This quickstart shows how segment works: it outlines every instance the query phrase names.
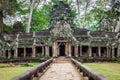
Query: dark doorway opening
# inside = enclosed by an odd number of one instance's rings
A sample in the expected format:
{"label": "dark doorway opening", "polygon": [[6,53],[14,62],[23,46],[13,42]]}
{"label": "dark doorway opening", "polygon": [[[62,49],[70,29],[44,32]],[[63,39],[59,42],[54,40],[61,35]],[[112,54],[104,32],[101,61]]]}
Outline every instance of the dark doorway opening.
{"label": "dark doorway opening", "polygon": [[82,55],[86,57],[87,55],[88,57],[88,51],[89,47],[87,46],[82,46]]}
{"label": "dark doorway opening", "polygon": [[8,50],[6,50],[6,55],[5,55],[7,59],[8,57]]}
{"label": "dark doorway opening", "polygon": [[49,49],[50,57],[54,56],[52,54],[52,47],[49,47]]}
{"label": "dark doorway opening", "polygon": [[94,57],[98,56],[98,47],[92,47],[92,56]]}
{"label": "dark doorway opening", "polygon": [[71,47],[72,51],[72,54],[70,55],[74,56],[74,46]]}
{"label": "dark doorway opening", "polygon": [[101,56],[106,57],[107,53],[107,48],[105,47],[101,47]]}
{"label": "dark doorway opening", "polygon": [[24,52],[24,48],[18,48],[18,57],[23,57]]}
{"label": "dark doorway opening", "polygon": [[117,57],[117,53],[118,49],[117,48],[113,49],[116,50],[114,52],[114,56]]}
{"label": "dark doorway opening", "polygon": [[62,43],[59,47],[60,56],[65,56],[65,45],[63,44]]}
{"label": "dark doorway opening", "polygon": [[41,57],[42,55],[42,47],[41,46],[37,46],[36,49],[36,57]]}
{"label": "dark doorway opening", "polygon": [[27,52],[26,56],[28,57],[32,57],[32,48],[26,48],[26,54]]}
{"label": "dark doorway opening", "polygon": [[36,53],[37,53],[41,54],[42,52],[42,47],[36,47]]}
{"label": "dark doorway opening", "polygon": [[14,50],[11,50],[11,57],[14,58]]}

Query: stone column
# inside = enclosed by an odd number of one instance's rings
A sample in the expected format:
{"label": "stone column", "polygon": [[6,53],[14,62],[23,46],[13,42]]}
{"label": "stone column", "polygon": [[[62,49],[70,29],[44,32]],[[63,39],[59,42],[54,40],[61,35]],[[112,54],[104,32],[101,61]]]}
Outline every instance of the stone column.
{"label": "stone column", "polygon": [[24,48],[24,59],[26,56],[26,48]]}
{"label": "stone column", "polygon": [[53,45],[53,57],[57,57],[57,49],[56,42],[54,42]]}
{"label": "stone column", "polygon": [[70,58],[71,56],[71,44],[69,43],[68,47],[69,45],[69,50],[68,53]]}
{"label": "stone column", "polygon": [[8,50],[8,58],[11,58],[11,50]]}
{"label": "stone column", "polygon": [[32,48],[32,57],[36,57],[36,47],[34,45]]}
{"label": "stone column", "polygon": [[98,54],[100,58],[101,55],[101,47],[99,45],[98,50]]}
{"label": "stone column", "polygon": [[112,57],[114,57],[115,51],[113,46],[112,49]]}
{"label": "stone column", "polygon": [[17,58],[18,56],[18,49],[17,47],[14,51],[14,57]]}
{"label": "stone column", "polygon": [[78,57],[78,45],[74,46],[74,53],[75,57]]}
{"label": "stone column", "polygon": [[46,54],[45,56],[49,57],[49,47],[47,46],[45,46],[45,50]]}
{"label": "stone column", "polygon": [[60,55],[60,48],[61,47],[57,46],[57,55]]}
{"label": "stone column", "polygon": [[42,56],[44,56],[44,46],[42,46]]}
{"label": "stone column", "polygon": [[110,50],[108,46],[107,49],[107,57],[110,57]]}
{"label": "stone column", "polygon": [[66,56],[69,56],[69,43],[66,43],[65,48],[65,52]]}
{"label": "stone column", "polygon": [[107,46],[107,57],[109,57],[109,48]]}
{"label": "stone column", "polygon": [[65,54],[67,57],[68,52],[67,54],[67,42],[65,45]]}
{"label": "stone column", "polygon": [[80,44],[80,56],[82,56],[82,46]]}
{"label": "stone column", "polygon": [[117,55],[117,57],[120,57],[120,44],[118,44]]}
{"label": "stone column", "polygon": [[90,45],[88,51],[89,49],[88,53],[89,51],[89,57],[93,56],[92,55],[92,47]]}

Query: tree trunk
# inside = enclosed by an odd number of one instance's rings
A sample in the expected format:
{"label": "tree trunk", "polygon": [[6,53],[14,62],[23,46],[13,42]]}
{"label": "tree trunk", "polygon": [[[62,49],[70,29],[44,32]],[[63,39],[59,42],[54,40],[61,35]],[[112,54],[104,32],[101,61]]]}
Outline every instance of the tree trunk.
{"label": "tree trunk", "polygon": [[115,31],[115,32],[119,32],[120,30],[120,20],[119,20],[116,26]]}
{"label": "tree trunk", "polygon": [[28,34],[30,32],[31,24],[32,17],[34,6],[35,0],[32,0],[32,3],[30,9],[30,13],[28,22],[27,26],[26,31]]}
{"label": "tree trunk", "polygon": [[78,22],[81,29],[82,27],[80,21],[80,5],[79,0],[76,0],[77,7],[78,13]]}
{"label": "tree trunk", "polygon": [[0,32],[4,31],[3,30],[3,13],[4,12],[0,11]]}
{"label": "tree trunk", "polygon": [[87,15],[87,11],[90,1],[86,1],[85,11],[84,14],[84,18],[82,24],[83,28],[85,28],[85,24]]}

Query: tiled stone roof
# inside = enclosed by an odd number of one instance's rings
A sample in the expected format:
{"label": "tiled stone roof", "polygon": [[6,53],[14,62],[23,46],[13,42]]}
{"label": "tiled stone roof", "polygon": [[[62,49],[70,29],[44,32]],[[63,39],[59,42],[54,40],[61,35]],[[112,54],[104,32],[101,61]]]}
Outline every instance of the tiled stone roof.
{"label": "tiled stone roof", "polygon": [[101,31],[96,31],[94,32],[90,32],[90,35],[93,37],[105,37],[105,32]]}
{"label": "tiled stone roof", "polygon": [[87,32],[90,30],[84,29],[74,29],[74,33],[72,34],[77,35],[87,35]]}
{"label": "tiled stone roof", "polygon": [[16,39],[17,38],[17,34],[9,34],[11,35],[7,35],[7,40],[12,41]]}
{"label": "tiled stone roof", "polygon": [[34,35],[39,36],[49,36],[50,34],[50,30],[41,30],[34,33],[36,34]]}
{"label": "tiled stone roof", "polygon": [[107,37],[114,38],[115,38],[117,34],[117,32],[107,32],[105,33],[109,36]]}
{"label": "tiled stone roof", "polygon": [[31,33],[22,33],[24,34],[20,34],[19,37],[20,38],[32,38],[33,36],[33,34]]}

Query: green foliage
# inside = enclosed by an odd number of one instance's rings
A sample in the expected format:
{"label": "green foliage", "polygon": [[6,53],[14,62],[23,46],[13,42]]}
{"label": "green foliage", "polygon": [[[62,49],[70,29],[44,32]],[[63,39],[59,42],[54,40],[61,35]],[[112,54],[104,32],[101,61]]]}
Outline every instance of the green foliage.
{"label": "green foliage", "polygon": [[51,0],[52,3],[57,4],[59,3],[59,0]]}
{"label": "green foliage", "polygon": [[1,11],[2,11],[4,15],[11,15],[15,13],[16,12],[17,0],[0,0],[0,5],[1,3],[0,10]]}
{"label": "green foliage", "polygon": [[32,25],[31,32],[41,30],[45,28],[48,24],[49,16],[45,15],[48,13],[46,12],[45,12],[42,10],[35,9],[33,13],[32,23],[30,24],[32,24],[31,27]]}
{"label": "green foliage", "polygon": [[[83,27],[89,29],[93,31],[97,31],[101,29],[102,28],[106,31],[112,31],[113,27],[115,27],[117,25],[117,21],[119,21],[120,13],[119,9],[120,5],[120,1],[111,0],[111,5],[109,5],[110,1],[108,0],[95,0],[93,4],[91,3],[88,4],[88,7],[86,15],[84,14],[81,14],[80,17],[80,23],[84,23]],[[16,16],[21,18],[22,22],[24,26],[24,28],[26,28],[28,21],[28,15],[30,11],[30,5],[32,0],[29,1],[31,2],[25,3],[28,1],[24,0],[19,1],[15,0],[0,0],[0,3],[2,3],[0,7],[0,10],[3,11],[3,16],[5,17],[7,15],[14,15],[12,14],[16,13]],[[59,2],[59,0],[52,0],[48,2],[43,3],[45,4],[43,5],[39,5],[42,7],[38,8],[36,7],[33,12],[33,14],[31,26],[32,26],[31,31],[32,32],[44,29],[47,29],[51,26],[47,26],[49,25],[50,16],[50,12],[53,4],[58,4]],[[74,0],[63,0],[65,4],[69,4],[72,10],[72,17],[74,20],[72,26],[72,27],[77,28],[79,27],[77,19],[77,14],[78,16],[77,11],[75,7],[76,7],[75,3],[76,4]],[[84,13],[85,8],[85,7],[87,0],[81,1],[83,0],[79,0],[80,8],[81,8],[80,12],[83,13]],[[11,31],[12,27],[6,27],[5,25],[4,29],[5,31],[3,32],[11,33]],[[36,0],[36,5],[39,1],[40,0]],[[105,7],[107,6],[111,7],[108,9]],[[40,1],[41,3],[39,4],[42,4],[42,1]],[[95,7],[90,7],[93,6]],[[84,8],[82,8],[83,6]],[[59,16],[58,18],[60,18]],[[10,28],[10,32],[9,30]]]}
{"label": "green foliage", "polygon": [[3,33],[7,33],[8,34],[12,33],[12,29],[13,30],[11,25],[8,25],[4,24],[3,31]]}
{"label": "green foliage", "polygon": [[[31,25],[32,24],[31,32],[32,32],[44,29],[48,29],[49,28],[48,24],[49,26],[50,14],[51,10],[53,5],[51,4],[58,4],[59,2],[59,0],[52,0],[50,3],[43,5],[41,9],[34,9],[32,21]],[[72,8],[72,18],[74,18],[75,19],[77,15],[76,10]],[[75,22],[74,24],[71,25],[74,26],[76,29],[77,26]],[[68,0],[65,0],[63,1],[68,2]],[[59,16],[58,18],[60,18]]]}

